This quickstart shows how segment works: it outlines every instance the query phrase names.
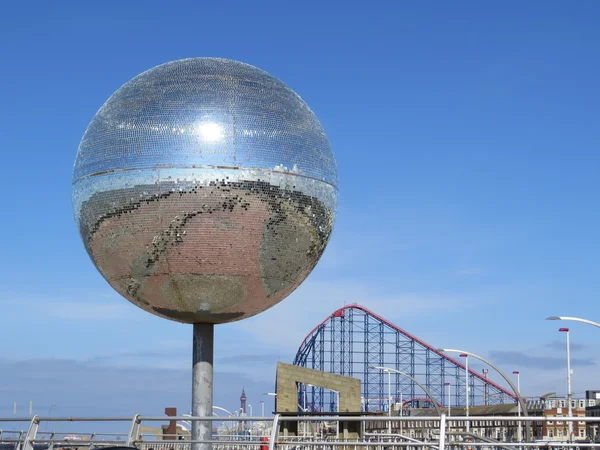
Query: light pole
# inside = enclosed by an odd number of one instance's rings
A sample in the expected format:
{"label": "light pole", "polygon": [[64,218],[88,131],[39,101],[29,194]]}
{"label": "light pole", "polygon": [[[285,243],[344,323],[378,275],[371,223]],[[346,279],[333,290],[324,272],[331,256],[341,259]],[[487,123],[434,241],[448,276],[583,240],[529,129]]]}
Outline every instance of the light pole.
{"label": "light pole", "polygon": [[[224,408],[217,406],[213,405],[212,408],[213,409],[219,410],[224,412],[230,415],[231,416],[233,416],[233,413],[230,411]],[[191,417],[191,412],[190,415]]]}
{"label": "light pole", "polygon": [[[518,395],[520,398],[520,372],[518,371],[513,371],[513,372],[517,377],[517,383]],[[518,441],[521,442],[522,440],[522,432],[521,423],[519,420],[518,425]],[[521,406],[520,402],[517,402],[518,408],[518,417],[521,417]]]}
{"label": "light pole", "polygon": [[[465,411],[465,415],[468,419],[469,416],[469,394],[470,388],[469,383],[468,354],[466,353],[462,353],[458,356],[466,358],[465,359],[465,394],[466,398],[465,403],[466,406]],[[467,419],[466,424],[466,431],[469,432],[470,430],[470,423]]]}
{"label": "light pole", "polygon": [[[521,404],[522,412],[525,417],[529,416],[528,415],[527,409],[522,398],[520,396],[518,390],[507,375],[503,372],[496,366],[489,361],[480,356],[473,353],[461,350],[453,349],[437,349],[438,352],[459,353],[466,354],[475,358],[487,364],[497,371],[509,385],[517,397],[518,402]],[[527,440],[531,439],[531,430],[530,425],[531,424],[527,423],[526,428]]]}
{"label": "light pole", "polygon": [[445,382],[444,384],[447,388],[447,399],[448,397],[447,404],[448,405],[447,410],[448,410],[447,415],[449,417],[451,417],[451,393],[450,391],[451,387],[451,383],[449,382]]}
{"label": "light pole", "polygon": [[392,430],[391,413],[392,405],[391,382],[391,373],[392,369],[386,367],[380,366],[370,366],[370,368],[378,370],[385,372],[388,376],[388,416],[390,419],[388,422],[388,434],[392,435]]}
{"label": "light pole", "polygon": [[250,412],[249,417],[253,417],[253,413],[252,406],[251,404],[246,405],[248,406],[249,412]]}
{"label": "light pole", "polygon": [[[51,412],[54,407],[56,407],[56,405],[55,404],[51,404],[49,407],[48,412],[48,417],[51,417]],[[47,431],[48,421],[46,421],[44,429],[44,433],[45,432]],[[16,401],[14,405],[14,411],[16,415]]]}
{"label": "light pole", "polygon": [[264,412],[264,400],[260,400],[261,408],[261,417],[265,417]]}
{"label": "light pole", "polygon": [[[558,332],[564,332],[566,335],[566,345],[567,367],[567,382],[568,414],[569,418],[573,417],[572,416],[572,400],[571,379],[572,373],[570,365],[570,335],[569,328],[560,328]],[[569,441],[573,440],[572,439],[573,427],[573,421],[568,422]]]}
{"label": "light pole", "polygon": [[278,393],[267,392],[262,394],[262,395],[266,396],[270,396],[275,397],[276,400],[277,394]]}
{"label": "light pole", "polygon": [[330,390],[336,393],[336,407],[337,411],[338,419],[336,422],[336,441],[339,441],[339,414],[340,410],[339,399],[339,391],[338,391],[331,389]]}
{"label": "light pole", "polygon": [[392,434],[391,412],[392,407],[391,402],[392,404],[391,385],[391,371],[386,368],[382,368],[384,369],[380,369],[384,372],[387,373],[388,377],[388,416],[390,419],[388,422],[388,434]]}
{"label": "light pole", "polygon": [[599,327],[600,329],[600,323],[595,322],[590,320],[580,318],[563,316],[551,316],[546,318],[546,320],[559,320],[574,321],[588,324],[594,326]]}
{"label": "light pole", "polygon": [[421,388],[430,400],[436,410],[437,415],[440,416],[443,414],[439,407],[438,403],[429,390],[424,386],[417,380],[408,374],[404,372],[388,367],[378,366],[369,366],[369,368],[383,371],[385,369],[407,378],[413,382]]}
{"label": "light pole", "polygon": [[[308,387],[318,387],[311,384],[305,383],[307,384],[304,384],[303,406],[303,413],[306,414],[307,410],[306,404],[307,388]],[[303,434],[306,436],[307,425],[306,420],[303,424]]]}
{"label": "light pole", "polygon": [[[399,393],[400,399],[400,417],[403,417],[403,393],[401,392]],[[400,426],[400,435],[402,435],[403,431],[403,423],[401,419],[399,426]]]}

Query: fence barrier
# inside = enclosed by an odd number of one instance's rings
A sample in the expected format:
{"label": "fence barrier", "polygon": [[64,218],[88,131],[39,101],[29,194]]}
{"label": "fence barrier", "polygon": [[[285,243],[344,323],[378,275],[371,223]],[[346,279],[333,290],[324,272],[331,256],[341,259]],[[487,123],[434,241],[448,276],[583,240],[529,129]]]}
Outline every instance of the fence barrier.
{"label": "fence barrier", "polygon": [[[550,450],[600,448],[600,417],[568,417],[446,416],[439,416],[307,416],[241,417],[192,417],[188,416],[168,417],[146,417],[142,416],[109,418],[105,417],[64,417],[0,418],[0,450],[93,450],[111,446],[128,446],[143,450],[191,450],[193,444],[211,444],[213,450],[388,450],[396,449],[419,450],[522,450],[542,448]],[[167,427],[155,428],[173,421],[189,424],[194,421],[213,422],[213,437],[211,441],[191,440],[187,429],[181,425],[181,433],[174,435],[164,434]],[[59,431],[58,426],[64,429],[66,425],[83,424],[90,426],[109,423],[113,429],[130,429],[126,432],[93,430],[85,431]],[[44,431],[40,430],[40,424],[44,424]],[[47,432],[48,427],[57,427]]]}

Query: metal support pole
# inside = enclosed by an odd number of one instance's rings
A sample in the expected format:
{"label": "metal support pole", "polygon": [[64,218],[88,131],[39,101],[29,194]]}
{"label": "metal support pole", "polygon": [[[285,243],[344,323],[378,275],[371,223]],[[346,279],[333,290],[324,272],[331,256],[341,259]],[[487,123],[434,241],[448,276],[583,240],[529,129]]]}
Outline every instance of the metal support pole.
{"label": "metal support pole", "polygon": [[273,419],[273,423],[271,433],[269,444],[269,450],[274,450],[276,444],[278,439],[279,433],[279,423],[280,415],[276,413]]}
{"label": "metal support pole", "polygon": [[30,422],[28,430],[23,439],[21,447],[22,450],[33,450],[34,446],[33,442],[36,438],[39,426],[39,419],[37,415],[35,415]]}
{"label": "metal support pole", "polygon": [[[403,394],[404,393],[400,392],[400,417],[403,417]],[[402,419],[399,424],[400,429],[400,433],[402,436],[403,432],[403,424]]]}
{"label": "metal support pole", "polygon": [[339,443],[339,432],[340,420],[339,422],[340,410],[339,399],[340,399],[339,395],[340,395],[339,391],[334,391],[336,392],[337,402],[336,400],[337,406],[337,416],[338,420],[336,422],[336,439]]}
{"label": "metal support pole", "polygon": [[[192,416],[201,417],[212,417],[213,388],[213,368],[214,324],[202,323],[195,323],[193,326],[193,357],[192,380]],[[192,440],[210,441],[212,438],[212,422],[208,421],[192,421]],[[205,442],[206,443],[192,443],[192,450],[211,450],[213,444]]]}
{"label": "metal support pole", "polygon": [[391,436],[392,431],[391,412],[392,408],[392,404],[391,383],[391,374],[389,370],[387,371],[388,379],[388,417],[390,417],[390,421],[388,423],[388,434],[390,434]]}
{"label": "metal support pole", "polygon": [[140,431],[140,416],[136,415],[133,419],[130,428],[126,444],[127,447],[135,447],[135,442],[139,439]]}
{"label": "metal support pole", "polygon": [[443,413],[440,417],[440,424],[439,445],[439,450],[445,450],[445,444],[446,424],[446,417]]}
{"label": "metal support pole", "polygon": [[380,366],[370,366],[371,368],[384,371],[390,371],[396,373],[405,377],[409,379],[414,383],[420,387],[425,393],[430,400],[436,410],[437,416],[441,416],[442,412],[440,408],[436,399],[432,395],[430,391],[422,384],[417,380],[406,373],[400,371],[392,368]]}
{"label": "metal support pole", "polygon": [[[468,356],[469,355],[465,356],[465,364],[466,370],[465,368],[466,383],[465,387],[466,397],[466,416],[468,419],[469,415],[469,394],[470,388],[469,377],[468,360]],[[466,431],[469,432],[470,430],[470,422],[467,418],[466,425]]]}
{"label": "metal support pole", "polygon": [[[306,390],[307,386],[305,385],[304,385],[303,404],[303,415],[306,415]],[[307,432],[306,433],[307,423],[305,420],[303,423],[303,435],[306,436]]]}
{"label": "metal support pole", "polygon": [[[518,441],[522,443],[522,424],[519,420],[518,429]],[[517,389],[519,393],[518,395],[520,396],[520,374],[517,370],[516,374],[517,376]],[[518,417],[521,417],[521,403],[517,401],[518,409]]]}
{"label": "metal support pole", "polygon": [[[518,400],[521,404],[522,412],[523,416],[527,417],[528,413],[527,406],[523,399],[520,395],[519,391],[515,385],[511,381],[509,377],[496,366],[489,361],[480,356],[463,350],[451,349],[438,349],[439,352],[450,352],[461,353],[466,354],[475,358],[487,364],[496,370],[504,379],[509,385],[515,394]],[[526,421],[526,439],[529,441],[532,437],[531,423]]]}
{"label": "metal support pole", "polygon": [[[567,349],[566,347],[567,359],[567,368],[568,374],[567,378],[568,388],[568,414],[570,419],[572,416],[572,399],[571,378],[572,372],[571,374],[570,353],[570,334],[567,328],[566,337],[566,343]],[[568,424],[569,438],[569,442],[571,442],[573,435],[573,421],[569,421]]]}
{"label": "metal support pole", "polygon": [[447,386],[447,391],[448,403],[448,407],[447,416],[450,417],[451,417],[451,385],[448,381]]}

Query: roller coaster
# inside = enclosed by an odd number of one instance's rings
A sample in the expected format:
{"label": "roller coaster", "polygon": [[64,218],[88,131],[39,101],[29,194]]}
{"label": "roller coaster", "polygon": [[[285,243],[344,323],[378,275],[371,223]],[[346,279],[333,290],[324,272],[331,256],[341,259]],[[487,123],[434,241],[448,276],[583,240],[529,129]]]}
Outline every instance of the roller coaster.
{"label": "roller coaster", "polygon": [[[387,411],[390,396],[393,403],[401,403],[405,407],[434,407],[417,385],[407,377],[387,373],[375,367],[388,367],[405,373],[418,381],[428,389],[437,403],[446,406],[464,406],[466,402],[466,367],[461,362],[438,351],[432,346],[357,303],[343,307],[335,311],[319,324],[308,334],[300,346],[294,360],[295,365],[361,379],[361,398],[364,412]],[[469,405],[492,405],[516,402],[516,395],[488,379],[486,374],[481,374],[469,368]],[[299,395],[306,396],[307,409],[317,412],[337,411],[337,393],[315,386],[305,386]]]}

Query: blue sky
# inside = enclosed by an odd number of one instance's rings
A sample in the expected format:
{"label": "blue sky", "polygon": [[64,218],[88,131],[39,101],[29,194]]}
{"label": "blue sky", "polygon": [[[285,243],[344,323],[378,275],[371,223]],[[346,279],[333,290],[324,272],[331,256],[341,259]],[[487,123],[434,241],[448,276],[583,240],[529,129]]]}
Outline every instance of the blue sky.
{"label": "blue sky", "polygon": [[[166,405],[189,410],[191,327],[153,317],[118,297],[92,266],[75,229],[71,203],[71,173],[80,138],[97,109],[123,82],[158,64],[185,57],[216,56],[239,60],[267,70],[299,93],[321,120],[337,157],[340,182],[339,213],[332,240],[321,262],[302,287],[281,304],[247,321],[217,327],[215,404],[235,409],[243,385],[256,412],[263,392],[273,389],[276,361],[290,362],[306,333],[331,312],[347,303],[360,303],[435,346],[459,347],[490,357],[508,371],[520,370],[523,394],[565,393],[564,350],[557,323],[544,321],[545,316],[558,314],[600,319],[596,310],[600,219],[598,196],[600,89],[599,41],[600,4],[592,1],[568,2],[540,1],[523,2],[281,2],[162,2],[5,4],[0,22],[1,72],[0,145],[3,163],[0,277],[2,314],[0,369],[0,416],[11,414],[14,399],[23,414],[31,398],[36,412],[47,413],[51,405],[62,415],[161,413]],[[574,390],[597,389],[597,344],[600,330],[573,323]]]}

